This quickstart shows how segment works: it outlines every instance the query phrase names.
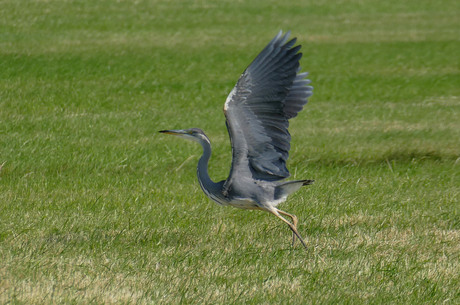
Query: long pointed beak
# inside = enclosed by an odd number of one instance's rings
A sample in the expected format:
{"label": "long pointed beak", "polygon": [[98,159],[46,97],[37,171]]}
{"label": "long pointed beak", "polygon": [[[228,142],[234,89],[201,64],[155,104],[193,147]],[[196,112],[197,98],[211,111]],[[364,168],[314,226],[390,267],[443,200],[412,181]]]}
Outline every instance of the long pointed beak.
{"label": "long pointed beak", "polygon": [[161,133],[173,135],[182,137],[187,136],[189,136],[189,133],[185,130],[160,130],[162,131],[158,131]]}
{"label": "long pointed beak", "polygon": [[180,131],[182,130],[162,130],[158,132],[168,134],[175,135],[180,135],[184,133]]}

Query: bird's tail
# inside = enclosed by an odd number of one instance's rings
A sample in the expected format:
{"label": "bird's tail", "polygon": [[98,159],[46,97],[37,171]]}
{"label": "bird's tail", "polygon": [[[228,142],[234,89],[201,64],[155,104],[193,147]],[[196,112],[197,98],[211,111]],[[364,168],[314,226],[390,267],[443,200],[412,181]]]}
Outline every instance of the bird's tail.
{"label": "bird's tail", "polygon": [[293,193],[299,189],[303,186],[309,185],[313,183],[315,181],[313,180],[294,180],[296,181],[291,181],[285,182],[277,186],[275,190],[275,198],[278,199],[284,198]]}
{"label": "bird's tail", "polygon": [[303,182],[302,186],[310,185],[314,183],[315,180],[300,180]]}

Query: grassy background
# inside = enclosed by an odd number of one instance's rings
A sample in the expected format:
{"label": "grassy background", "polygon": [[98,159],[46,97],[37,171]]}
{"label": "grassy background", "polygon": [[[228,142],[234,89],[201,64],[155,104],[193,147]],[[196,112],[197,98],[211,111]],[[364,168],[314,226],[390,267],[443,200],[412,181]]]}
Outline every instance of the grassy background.
{"label": "grassy background", "polygon": [[[460,300],[460,169],[460,54],[460,6],[457,1],[324,1],[96,1],[84,0],[52,1],[0,0],[0,303],[27,304],[84,303],[128,304],[171,303],[220,304],[239,303],[258,304],[262,303],[321,304],[353,303],[459,304]],[[300,246],[291,248],[289,229],[270,214],[219,207],[203,196],[195,177],[195,165],[202,150],[195,144],[158,134],[158,129],[200,127],[211,137],[214,152],[209,169],[214,180],[225,179],[231,162],[230,148],[222,112],[223,102],[242,71],[279,29],[290,30],[303,46],[302,70],[309,71],[315,90],[310,103],[291,124],[293,139],[289,165],[293,178],[314,178],[317,183],[296,193],[281,208],[300,217],[299,229],[310,247],[308,253]]]}

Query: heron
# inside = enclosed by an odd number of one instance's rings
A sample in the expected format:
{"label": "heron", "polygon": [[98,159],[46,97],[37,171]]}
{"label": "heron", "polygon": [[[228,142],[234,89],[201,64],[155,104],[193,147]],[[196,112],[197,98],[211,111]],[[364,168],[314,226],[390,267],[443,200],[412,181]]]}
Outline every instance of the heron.
{"label": "heron", "polygon": [[208,174],[208,164],[211,154],[211,144],[209,139],[201,129],[197,128],[174,130],[160,130],[161,133],[173,135],[197,142],[203,147],[203,153],[198,162],[197,173],[199,183],[204,193],[219,205],[251,210],[261,210],[271,213],[287,224],[292,231],[292,246],[294,246],[297,237],[306,250],[307,246],[297,229],[298,218],[294,215],[276,208],[281,203],[286,201],[287,197],[304,186],[312,184],[314,180],[306,180],[285,181],[290,175],[286,165],[289,154],[291,137],[288,130],[289,120],[297,116],[307,102],[313,91],[307,72],[301,72],[299,61],[303,55],[299,51],[302,46],[296,45],[296,38],[289,40],[290,32],[284,33],[280,31],[257,56],[241,75],[226,99],[223,109],[232,150],[232,161],[228,179],[215,183]]}

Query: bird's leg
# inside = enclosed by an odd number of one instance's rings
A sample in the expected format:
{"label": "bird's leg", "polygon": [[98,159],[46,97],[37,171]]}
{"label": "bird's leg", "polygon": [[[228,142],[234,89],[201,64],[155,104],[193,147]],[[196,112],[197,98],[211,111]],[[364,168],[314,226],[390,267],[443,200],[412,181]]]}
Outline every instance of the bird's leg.
{"label": "bird's leg", "polygon": [[281,213],[285,214],[287,216],[286,214],[288,213],[284,212],[283,212],[277,209],[269,210],[269,212],[273,214],[279,218],[288,225],[295,235],[300,241],[305,248],[305,249],[309,250],[308,249],[306,244],[298,232],[296,227],[283,217],[279,214]]}
{"label": "bird's leg", "polygon": [[[291,218],[293,222],[293,226],[297,229],[298,219],[295,215],[291,214],[288,213],[278,209],[276,209],[278,213],[279,213],[283,215],[287,216]],[[293,231],[292,246],[296,245],[295,244],[296,238],[296,235]]]}

